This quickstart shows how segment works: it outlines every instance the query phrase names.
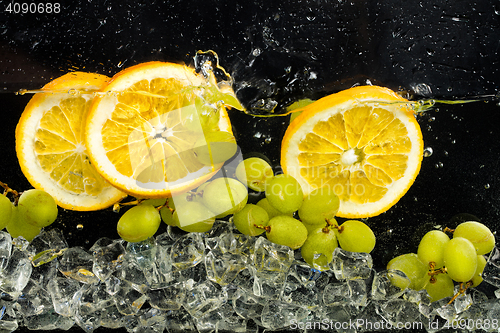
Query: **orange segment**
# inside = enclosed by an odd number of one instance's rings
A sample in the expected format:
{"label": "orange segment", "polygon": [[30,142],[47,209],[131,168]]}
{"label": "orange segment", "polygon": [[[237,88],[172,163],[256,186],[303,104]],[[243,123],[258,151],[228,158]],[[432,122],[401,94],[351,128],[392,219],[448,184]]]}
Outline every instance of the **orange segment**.
{"label": "orange segment", "polygon": [[[96,210],[108,207],[126,195],[122,192],[116,189],[103,179],[91,164],[84,143],[84,124],[93,96],[92,92],[101,88],[109,80],[106,76],[95,74],[77,72],[67,74],[51,82],[42,88],[48,92],[36,93],[26,107],[16,129],[16,150],[22,171],[33,186],[50,193],[61,207],[74,210]],[[66,93],[71,91],[77,94]]]}
{"label": "orange segment", "polygon": [[284,172],[293,176],[302,184],[305,195],[316,188],[323,187],[331,189],[341,198],[341,205],[337,216],[351,218],[363,218],[377,215],[389,209],[406,193],[418,174],[423,154],[423,142],[420,128],[406,100],[388,89],[374,86],[364,86],[349,89],[323,98],[305,107],[301,115],[292,122],[286,132],[282,143],[281,162]]}
{"label": "orange segment", "polygon": [[194,149],[200,138],[204,138],[205,134],[212,131],[226,131],[232,133],[230,122],[224,104],[219,97],[232,95],[217,90],[216,84],[195,73],[194,69],[176,64],[160,62],[150,62],[134,66],[118,73],[94,100],[86,125],[86,143],[90,153],[90,157],[100,174],[116,187],[134,196],[151,198],[172,196],[195,188],[213,176],[223,164],[205,166],[197,158]]}

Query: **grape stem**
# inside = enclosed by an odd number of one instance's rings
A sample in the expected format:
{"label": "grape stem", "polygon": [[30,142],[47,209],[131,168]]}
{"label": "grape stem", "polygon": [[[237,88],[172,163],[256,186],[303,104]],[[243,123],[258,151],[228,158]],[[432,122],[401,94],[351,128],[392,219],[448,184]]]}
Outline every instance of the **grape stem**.
{"label": "grape stem", "polygon": [[255,227],[259,229],[262,229],[269,233],[271,231],[271,227],[269,226],[263,226],[262,224],[260,225],[254,224],[254,228]]}
{"label": "grape stem", "polygon": [[463,281],[460,285],[459,290],[452,298],[448,303],[448,305],[452,304],[454,300],[460,296],[460,295],[464,294],[469,287],[473,285],[472,281],[469,281],[464,285]]}
{"label": "grape stem", "polygon": [[452,234],[454,233],[455,229],[450,229],[452,228],[445,227],[443,230],[443,232],[448,232]]}
{"label": "grape stem", "polygon": [[14,196],[14,205],[17,205],[19,199],[20,193],[15,190],[9,187],[7,184],[0,181],[0,187],[1,185],[4,189],[3,195],[6,196],[10,193]]}

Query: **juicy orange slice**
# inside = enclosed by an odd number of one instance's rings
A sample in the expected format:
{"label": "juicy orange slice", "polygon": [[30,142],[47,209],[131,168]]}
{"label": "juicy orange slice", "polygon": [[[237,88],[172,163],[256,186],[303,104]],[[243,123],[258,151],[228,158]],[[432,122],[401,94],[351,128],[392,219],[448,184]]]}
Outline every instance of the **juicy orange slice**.
{"label": "juicy orange slice", "polygon": [[364,218],[378,215],[392,207],[407,191],[414,181],[419,172],[423,155],[423,143],[421,131],[410,106],[405,99],[388,89],[375,86],[359,86],[323,98],[303,108],[303,112],[289,126],[282,141],[281,161],[284,172],[296,178],[302,186],[305,194],[317,188],[332,189],[339,197],[342,202],[337,216],[351,218]]}
{"label": "juicy orange slice", "polygon": [[223,163],[206,165],[198,160],[195,150],[208,132],[221,131],[232,133],[230,121],[223,103],[220,99],[230,95],[226,88],[224,93],[214,87],[215,83],[195,73],[194,69],[183,65],[161,62],[148,62],[131,67],[115,75],[99,96],[93,101],[86,126],[86,143],[93,164],[101,175],[116,187],[134,196],[152,198],[167,197],[188,191],[197,187],[210,178],[219,170]]}
{"label": "juicy orange slice", "polygon": [[90,162],[84,143],[84,137],[83,133],[86,116],[93,98],[92,91],[96,91],[106,84],[109,78],[102,75],[79,72],[73,72],[65,75],[52,81],[43,87],[47,92],[36,93],[26,107],[16,128],[16,151],[22,171],[30,183],[36,188],[44,190],[53,196],[57,203],[63,208],[83,211],[104,209],[127,195],[112,186],[99,175]]}

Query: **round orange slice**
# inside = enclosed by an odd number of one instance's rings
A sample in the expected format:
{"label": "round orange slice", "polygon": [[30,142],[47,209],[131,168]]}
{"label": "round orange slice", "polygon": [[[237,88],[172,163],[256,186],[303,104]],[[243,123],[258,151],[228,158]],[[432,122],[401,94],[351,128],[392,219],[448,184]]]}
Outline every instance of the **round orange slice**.
{"label": "round orange slice", "polygon": [[86,143],[91,161],[101,175],[116,187],[136,197],[156,198],[173,196],[195,188],[210,178],[219,170],[223,163],[205,165],[196,156],[196,147],[203,143],[203,139],[207,133],[221,131],[232,133],[231,125],[223,102],[218,99],[224,94],[213,87],[213,83],[189,67],[173,63],[159,62],[149,62],[136,65],[124,70],[113,77],[109,83],[94,100],[86,124]]}
{"label": "round orange slice", "polygon": [[283,139],[281,151],[281,161],[284,172],[296,178],[306,194],[317,188],[321,188],[332,191],[339,196],[341,203],[337,216],[349,218],[362,218],[376,216],[390,209],[409,189],[419,172],[423,155],[423,141],[421,131],[409,102],[389,89],[376,86],[358,86],[323,98],[303,108],[303,112],[290,124]]}
{"label": "round orange slice", "polygon": [[24,110],[16,129],[16,150],[21,169],[28,180],[35,188],[44,190],[54,197],[59,206],[67,209],[83,211],[96,210],[108,207],[127,195],[113,187],[94,169],[88,157],[83,134],[85,119],[94,96],[92,91],[97,91],[106,84],[109,78],[102,75],[79,72],[72,72],[54,80],[43,87],[41,92],[34,95]]}

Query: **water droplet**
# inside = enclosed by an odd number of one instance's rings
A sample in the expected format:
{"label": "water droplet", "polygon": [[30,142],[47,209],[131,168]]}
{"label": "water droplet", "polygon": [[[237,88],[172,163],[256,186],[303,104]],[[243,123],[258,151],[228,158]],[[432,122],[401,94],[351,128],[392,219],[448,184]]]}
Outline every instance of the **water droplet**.
{"label": "water droplet", "polygon": [[68,89],[68,94],[74,96],[78,95],[79,93],[80,92],[76,89],[70,89],[69,91]]}
{"label": "water droplet", "polygon": [[265,143],[267,144],[271,143],[272,139],[273,138],[269,137],[265,139]]}
{"label": "water droplet", "polygon": [[448,87],[447,90],[448,92],[452,92],[453,90],[453,88],[452,87]]}
{"label": "water droplet", "polygon": [[423,152],[423,156],[426,157],[430,157],[433,153],[433,149],[430,147],[426,147]]}
{"label": "water droplet", "polygon": [[457,143],[455,142],[457,141],[453,139],[451,142],[453,144]]}
{"label": "water droplet", "polygon": [[485,189],[489,189],[490,188],[490,184],[485,184],[484,187]]}
{"label": "water droplet", "polygon": [[254,137],[257,138],[261,138],[262,137],[262,133],[260,132],[258,132],[254,134]]}
{"label": "water droplet", "polygon": [[429,119],[428,117],[428,122],[432,122],[435,121],[435,117],[430,117]]}
{"label": "water droplet", "polygon": [[439,162],[435,164],[435,168],[437,169],[440,168],[441,168],[445,165],[441,162]]}
{"label": "water droplet", "polygon": [[446,151],[444,151],[444,155],[447,156],[450,154]]}
{"label": "water droplet", "polygon": [[263,51],[259,48],[257,48],[253,50],[252,55],[256,57],[260,55],[262,52]]}
{"label": "water droplet", "polygon": [[84,228],[85,227],[81,224],[79,224],[75,227],[80,230]]}

